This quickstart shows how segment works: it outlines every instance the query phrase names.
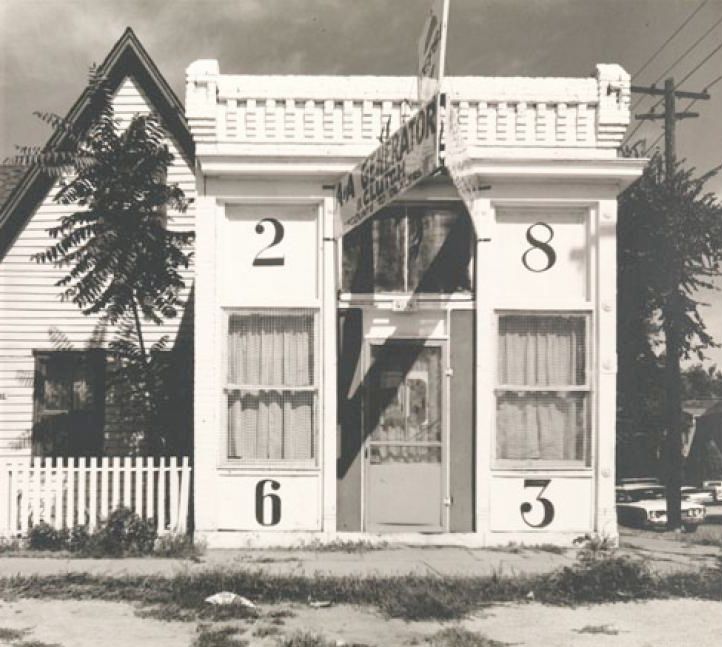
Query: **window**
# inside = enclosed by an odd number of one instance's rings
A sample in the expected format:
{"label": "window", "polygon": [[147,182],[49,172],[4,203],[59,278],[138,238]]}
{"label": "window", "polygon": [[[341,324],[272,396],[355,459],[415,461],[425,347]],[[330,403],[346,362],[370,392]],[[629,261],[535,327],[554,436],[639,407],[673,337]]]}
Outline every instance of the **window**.
{"label": "window", "polygon": [[544,314],[507,314],[499,316],[498,347],[498,382],[496,408],[496,458],[499,463],[538,461],[589,464],[589,423],[590,389],[588,373],[588,319],[586,315]]}
{"label": "window", "polygon": [[317,455],[316,437],[317,419],[318,384],[316,360],[317,356],[317,318],[315,310],[301,309],[286,309],[231,313],[229,317],[227,345],[228,356],[227,375],[227,459],[254,460],[282,460],[313,461]]}
{"label": "window", "polygon": [[102,452],[103,442],[105,379],[105,356],[102,350],[84,351],[59,351],[37,352],[35,356],[34,400],[34,416],[32,434],[32,453],[36,456],[63,457],[74,456],[97,456]]}
{"label": "window", "polygon": [[343,289],[348,292],[362,293],[393,292],[451,293],[457,291],[468,291],[472,288],[469,270],[473,237],[471,221],[467,213],[461,208],[398,205],[385,209],[343,238]]}

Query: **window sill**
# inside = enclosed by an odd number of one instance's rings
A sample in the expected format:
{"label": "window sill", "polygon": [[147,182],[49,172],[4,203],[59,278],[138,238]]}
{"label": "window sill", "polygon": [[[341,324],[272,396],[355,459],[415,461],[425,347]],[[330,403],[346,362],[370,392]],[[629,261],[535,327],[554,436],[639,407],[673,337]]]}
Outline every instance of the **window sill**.
{"label": "window sill", "polygon": [[286,460],[262,461],[258,460],[254,461],[230,461],[224,460],[217,465],[217,470],[226,473],[299,473],[320,472],[320,466],[314,461],[298,461]]}

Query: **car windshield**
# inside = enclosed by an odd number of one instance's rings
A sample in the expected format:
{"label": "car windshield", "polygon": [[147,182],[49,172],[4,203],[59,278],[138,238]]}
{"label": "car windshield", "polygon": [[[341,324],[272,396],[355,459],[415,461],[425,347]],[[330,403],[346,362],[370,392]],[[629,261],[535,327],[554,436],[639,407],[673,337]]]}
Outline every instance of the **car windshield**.
{"label": "car windshield", "polygon": [[665,499],[665,492],[664,488],[643,488],[645,489],[632,490],[627,493],[629,497],[632,501],[638,501],[654,499]]}

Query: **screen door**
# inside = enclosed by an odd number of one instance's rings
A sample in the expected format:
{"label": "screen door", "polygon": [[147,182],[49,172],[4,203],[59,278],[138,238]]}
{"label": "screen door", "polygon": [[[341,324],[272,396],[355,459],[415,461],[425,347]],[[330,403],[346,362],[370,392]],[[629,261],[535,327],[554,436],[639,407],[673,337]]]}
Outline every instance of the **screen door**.
{"label": "screen door", "polygon": [[416,341],[394,341],[372,346],[365,414],[367,437],[365,451],[365,527],[370,532],[443,531],[442,502],[443,498],[442,367],[442,347],[426,345]]}

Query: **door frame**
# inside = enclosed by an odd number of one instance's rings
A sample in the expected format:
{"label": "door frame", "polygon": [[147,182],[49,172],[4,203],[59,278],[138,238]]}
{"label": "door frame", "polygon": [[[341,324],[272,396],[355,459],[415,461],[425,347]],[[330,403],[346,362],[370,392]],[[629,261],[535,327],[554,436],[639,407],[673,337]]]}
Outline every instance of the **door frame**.
{"label": "door frame", "polygon": [[[371,367],[373,346],[394,345],[407,345],[411,344],[424,347],[440,347],[441,369],[441,483],[441,528],[437,530],[429,530],[429,534],[449,533],[449,527],[449,433],[448,391],[450,373],[449,344],[447,338],[438,338],[406,336],[372,337],[365,337],[362,352],[363,374],[368,376]],[[367,506],[368,502],[367,491],[367,474],[370,457],[369,447],[371,434],[367,427],[367,415],[370,393],[367,385],[363,392],[361,417],[362,421],[360,432],[362,436],[361,505],[361,532],[367,532]]]}

